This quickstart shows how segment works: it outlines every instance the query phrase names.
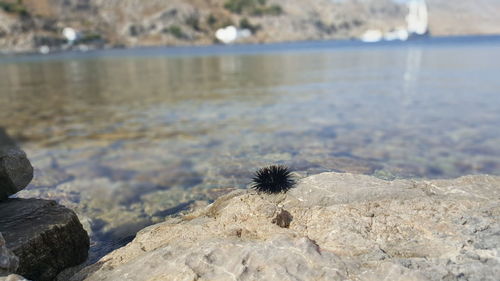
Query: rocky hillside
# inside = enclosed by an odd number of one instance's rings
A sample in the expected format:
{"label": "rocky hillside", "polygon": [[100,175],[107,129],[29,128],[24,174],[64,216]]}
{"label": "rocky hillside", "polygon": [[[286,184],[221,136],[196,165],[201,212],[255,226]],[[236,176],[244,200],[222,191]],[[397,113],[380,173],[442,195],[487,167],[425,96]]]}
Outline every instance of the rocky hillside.
{"label": "rocky hillside", "polygon": [[371,26],[387,29],[403,22],[405,11],[403,6],[395,4],[390,0],[338,1],[322,0],[307,1],[285,0],[152,0],[148,1],[130,0],[0,0],[0,4],[3,9],[0,13],[0,48],[4,51],[30,51],[43,45],[58,46],[64,43],[61,34],[62,28],[69,26],[81,31],[83,35],[81,41],[89,43],[103,43],[110,46],[137,46],[211,44],[215,42],[214,34],[217,29],[230,24],[252,30],[253,34],[246,42],[269,42],[318,39],[349,38],[358,35]]}
{"label": "rocky hillside", "polygon": [[428,0],[430,17],[429,20],[430,28],[433,35],[451,35],[478,34],[482,35],[493,34],[500,34],[500,2],[496,0],[484,0],[468,1],[462,0],[458,1],[440,0]]}
{"label": "rocky hillside", "polygon": [[[385,30],[404,25],[404,18],[408,8],[401,1],[395,2],[391,0],[315,0],[309,1],[287,0],[124,0],[0,0],[0,52],[17,52],[32,51],[43,45],[59,49],[65,42],[61,35],[61,30],[68,25],[82,32],[80,42],[89,45],[104,46],[139,46],[211,44],[215,42],[214,34],[217,29],[230,24],[252,30],[254,36],[244,39],[250,43],[304,40],[329,39],[343,39],[357,37],[367,29],[374,28]],[[500,32],[499,18],[495,16],[500,10],[500,2],[491,0],[464,1],[429,0],[431,32],[436,35],[461,34],[491,34]]]}

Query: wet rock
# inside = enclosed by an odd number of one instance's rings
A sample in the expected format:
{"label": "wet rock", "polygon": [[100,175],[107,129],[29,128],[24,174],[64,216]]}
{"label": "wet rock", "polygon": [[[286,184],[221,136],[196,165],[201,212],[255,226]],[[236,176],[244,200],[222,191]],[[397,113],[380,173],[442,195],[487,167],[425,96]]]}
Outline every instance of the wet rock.
{"label": "wet rock", "polygon": [[19,268],[14,272],[33,280],[51,280],[62,270],[68,267],[77,265],[86,260],[89,247],[89,239],[86,233],[74,212],[52,201],[36,199],[9,199],[0,204],[0,230],[5,237],[6,245],[19,259]]}
{"label": "wet rock", "polygon": [[13,252],[8,249],[5,245],[5,241],[1,233],[0,234],[0,274],[4,273],[13,272],[17,270],[19,263],[19,259],[15,256]]}
{"label": "wet rock", "polygon": [[[378,280],[388,277],[392,280],[495,280],[500,274],[499,254],[500,244],[500,177],[484,176],[468,176],[453,180],[423,181],[402,180],[387,181],[368,176],[332,173],[325,173],[305,178],[286,194],[261,194],[247,190],[238,190],[223,196],[203,210],[196,210],[180,219],[171,219],[140,231],[132,242],[102,258],[99,262],[84,269],[72,277],[72,281],[89,280],[143,280],[147,279],[164,280],[275,280],[277,275],[282,280]],[[288,228],[279,225],[278,221],[289,222]]]}
{"label": "wet rock", "polygon": [[23,189],[27,186],[33,177],[33,168],[27,158],[25,153],[19,149],[14,147],[5,147],[0,144],[0,201],[5,199]]}

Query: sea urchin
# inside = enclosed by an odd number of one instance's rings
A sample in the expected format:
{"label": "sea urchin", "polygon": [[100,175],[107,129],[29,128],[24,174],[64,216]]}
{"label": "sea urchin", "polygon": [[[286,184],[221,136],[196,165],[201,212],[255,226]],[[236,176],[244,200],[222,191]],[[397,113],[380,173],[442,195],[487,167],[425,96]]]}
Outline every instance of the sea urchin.
{"label": "sea urchin", "polygon": [[252,188],[258,191],[268,193],[276,193],[285,192],[292,188],[296,183],[291,174],[291,171],[287,167],[279,165],[273,165],[271,166],[262,168],[256,171],[252,179]]}

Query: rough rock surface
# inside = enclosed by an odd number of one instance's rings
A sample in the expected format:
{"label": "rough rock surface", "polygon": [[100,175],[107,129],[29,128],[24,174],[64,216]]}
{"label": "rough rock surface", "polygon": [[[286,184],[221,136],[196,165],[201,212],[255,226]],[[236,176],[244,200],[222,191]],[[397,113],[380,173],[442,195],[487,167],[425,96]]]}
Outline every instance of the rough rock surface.
{"label": "rough rock surface", "polygon": [[28,281],[28,280],[21,276],[16,274],[9,274],[11,275],[4,276],[0,276],[0,281]]}
{"label": "rough rock surface", "polygon": [[20,149],[13,147],[5,147],[0,144],[0,201],[7,199],[9,196],[14,194],[26,187],[30,182],[33,177],[33,169],[25,153]]}
{"label": "rough rock surface", "polygon": [[15,256],[13,252],[8,249],[5,245],[5,241],[1,233],[0,234],[0,274],[11,272],[17,270],[19,263],[19,259]]}
{"label": "rough rock surface", "polygon": [[253,191],[239,190],[222,197],[206,208],[190,214],[181,219],[173,219],[147,228],[139,232],[134,240],[126,246],[115,251],[73,276],[71,280],[389,280],[497,280],[500,273],[500,177],[486,176],[467,176],[452,180],[417,181],[409,180],[384,181],[370,176],[332,173],[324,173],[302,179],[296,188],[285,194],[272,195],[258,194]]}
{"label": "rough rock surface", "polygon": [[32,280],[51,280],[63,269],[83,262],[87,257],[89,246],[89,239],[86,233],[74,212],[52,201],[36,199],[8,199],[7,201],[0,203],[0,229],[6,241],[6,245],[19,259],[19,266],[16,273]]}

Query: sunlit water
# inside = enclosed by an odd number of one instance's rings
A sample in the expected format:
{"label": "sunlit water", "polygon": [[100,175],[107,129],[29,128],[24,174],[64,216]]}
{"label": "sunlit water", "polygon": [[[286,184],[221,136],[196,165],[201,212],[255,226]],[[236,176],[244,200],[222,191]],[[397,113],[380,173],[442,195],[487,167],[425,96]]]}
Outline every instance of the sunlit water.
{"label": "sunlit water", "polygon": [[403,44],[362,45],[358,43],[310,43],[241,47],[171,48],[103,51],[84,54],[69,53],[49,56],[0,57],[0,126],[26,150],[36,170],[34,182],[18,196],[54,199],[76,210],[93,238],[92,254],[93,259],[128,241],[138,229],[185,210],[202,205],[233,188],[246,188],[254,169],[276,163],[289,165],[301,176],[327,171],[342,171],[375,175],[382,178],[449,177],[479,173],[500,174],[500,40],[495,38],[468,40],[434,40]]}

